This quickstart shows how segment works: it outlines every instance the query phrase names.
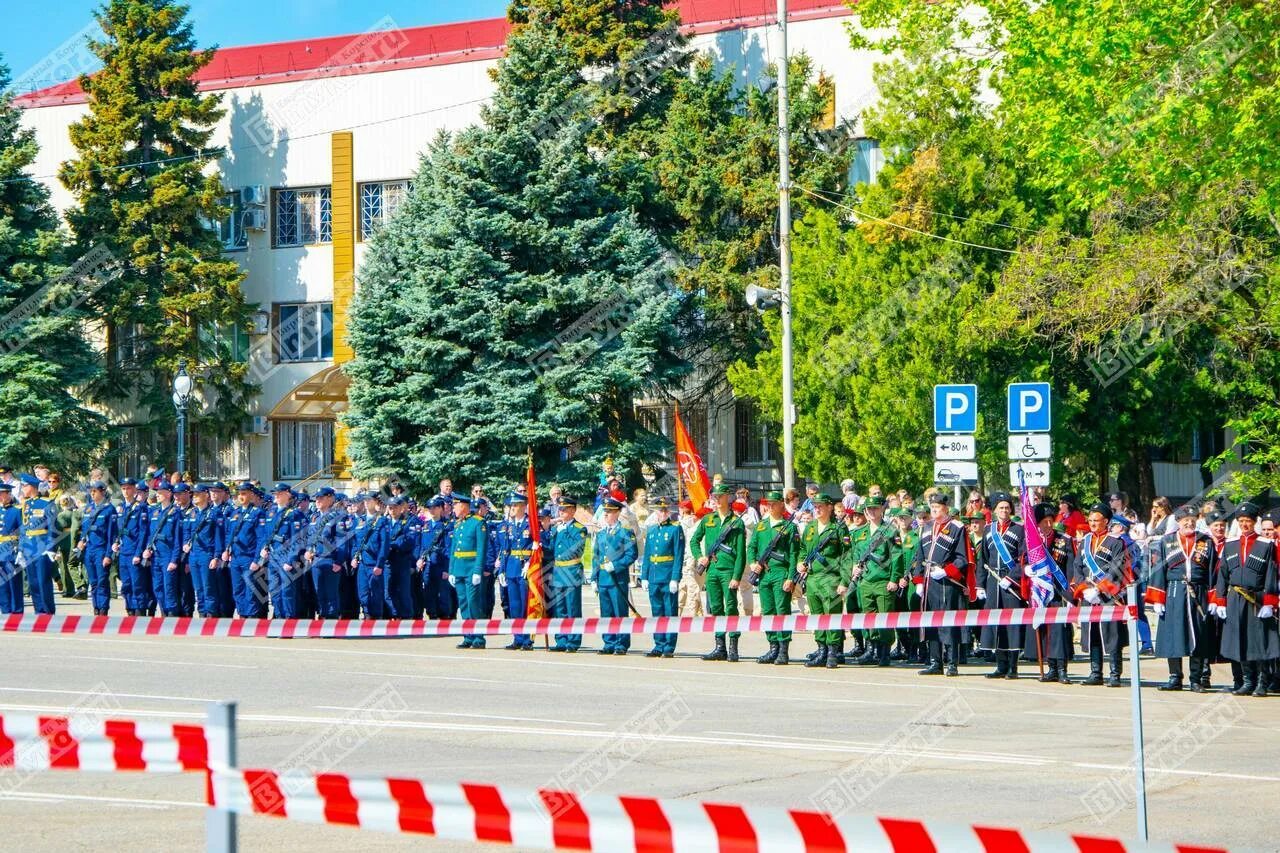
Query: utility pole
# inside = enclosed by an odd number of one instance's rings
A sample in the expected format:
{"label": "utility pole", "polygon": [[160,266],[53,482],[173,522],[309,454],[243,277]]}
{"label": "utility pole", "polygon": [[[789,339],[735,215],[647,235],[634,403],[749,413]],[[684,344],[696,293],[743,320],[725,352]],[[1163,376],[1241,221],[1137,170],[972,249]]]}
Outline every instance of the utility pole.
{"label": "utility pole", "polygon": [[793,388],[793,354],[791,294],[791,235],[788,84],[789,60],[787,41],[787,0],[778,0],[777,13],[779,30],[778,93],[779,210],[780,304],[782,331],[783,469],[784,489],[795,488],[794,457],[794,436],[795,412]]}

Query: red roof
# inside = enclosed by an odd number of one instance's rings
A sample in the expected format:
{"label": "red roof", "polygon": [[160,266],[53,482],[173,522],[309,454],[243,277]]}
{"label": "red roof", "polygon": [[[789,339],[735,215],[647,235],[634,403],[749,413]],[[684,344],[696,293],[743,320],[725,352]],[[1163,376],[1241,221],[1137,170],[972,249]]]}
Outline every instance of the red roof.
{"label": "red roof", "polygon": [[[373,30],[357,35],[346,35],[217,49],[212,61],[196,74],[201,90],[220,90],[314,78],[369,73],[491,59],[502,55],[509,25],[504,18],[400,29]],[[686,31],[693,34],[761,26],[776,19],[776,0],[674,0]],[[82,103],[87,100],[77,81],[72,80],[14,98],[17,105],[26,108]],[[839,0],[789,0],[789,21],[849,15],[849,9]]]}

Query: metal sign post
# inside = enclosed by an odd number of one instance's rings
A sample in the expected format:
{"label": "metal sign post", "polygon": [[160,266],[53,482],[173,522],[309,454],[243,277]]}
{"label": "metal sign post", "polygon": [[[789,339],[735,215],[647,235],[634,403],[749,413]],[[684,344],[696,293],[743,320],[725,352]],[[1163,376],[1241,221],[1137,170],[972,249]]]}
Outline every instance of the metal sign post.
{"label": "metal sign post", "polygon": [[1144,741],[1142,714],[1140,662],[1140,644],[1138,639],[1137,624],[1138,588],[1136,584],[1128,587],[1128,602],[1127,621],[1132,672],[1131,681],[1132,712],[1137,830],[1138,838],[1145,844],[1148,840],[1147,802],[1146,797],[1145,776]]}
{"label": "metal sign post", "polygon": [[[207,727],[209,747],[209,764],[211,771],[223,768],[232,768],[236,766],[236,702],[219,702],[210,704],[207,713]],[[237,853],[237,824],[235,812],[212,806],[207,812],[206,827],[206,849],[212,853]]]}

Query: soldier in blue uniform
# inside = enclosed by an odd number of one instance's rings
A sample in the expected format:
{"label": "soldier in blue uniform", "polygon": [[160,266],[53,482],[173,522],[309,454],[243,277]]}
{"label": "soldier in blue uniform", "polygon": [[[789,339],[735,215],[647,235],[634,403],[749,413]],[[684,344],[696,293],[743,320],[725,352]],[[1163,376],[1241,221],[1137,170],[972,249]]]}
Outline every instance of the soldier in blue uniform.
{"label": "soldier in blue uniform", "polygon": [[363,518],[363,504],[360,493],[350,496],[343,493],[337,494],[342,511],[340,522],[342,535],[341,546],[343,571],[338,576],[338,593],[341,619],[359,619],[360,609],[357,585],[357,571],[352,564],[357,545],[355,537],[355,532],[359,519]]}
{"label": "soldier in blue uniform", "polygon": [[[604,499],[604,524],[595,534],[592,555],[592,584],[599,596],[601,617],[606,618],[619,618],[628,616],[628,591],[631,567],[637,558],[638,546],[634,532],[620,524],[620,514],[624,504],[613,497]],[[630,646],[630,634],[603,634],[603,646],[597,654],[626,654]]]}
{"label": "soldier in blue uniform", "polygon": [[212,618],[222,615],[222,605],[214,578],[221,555],[225,547],[225,521],[219,508],[213,506],[210,485],[201,482],[194,487],[193,498],[194,505],[189,512],[189,535],[183,543],[194,591],[195,609],[201,617]]}
{"label": "soldier in blue uniform", "polygon": [[425,522],[415,498],[406,496],[411,543],[410,581],[411,619],[422,619],[425,608],[425,590],[422,572],[416,561],[421,550],[421,543]]}
{"label": "soldier in blue uniform", "polygon": [[120,578],[120,593],[129,616],[146,615],[153,606],[149,571],[142,561],[142,554],[150,537],[151,524],[150,520],[151,508],[148,502],[148,488],[145,482],[127,478],[121,482],[124,504],[120,510],[117,537],[112,549],[117,554]]}
{"label": "soldier in blue uniform", "polygon": [[32,475],[25,474],[21,476],[23,500],[21,507],[21,522],[19,565],[25,568],[34,612],[38,614],[53,614],[55,610],[53,583],[53,571],[56,543],[59,533],[56,520],[57,510],[53,502],[39,496],[40,481]]}
{"label": "soldier in blue uniform", "polygon": [[177,616],[190,617],[195,613],[195,595],[190,563],[190,545],[196,526],[196,510],[192,503],[193,495],[193,488],[185,482],[178,482],[173,487],[174,502],[180,512],[181,544],[178,561],[179,567],[177,571],[165,575],[166,595],[174,595],[177,602]]}
{"label": "soldier in blue uniform", "polygon": [[218,481],[209,486],[210,505],[221,532],[218,551],[214,555],[210,571],[209,582],[216,609],[213,616],[228,618],[234,616],[237,600],[234,594],[229,560],[224,555],[227,550],[227,539],[229,531],[229,521],[234,508],[230,501],[230,490],[225,483]]}
{"label": "soldier in blue uniform", "polygon": [[[488,545],[488,531],[483,517],[477,514],[469,514],[472,504],[467,498],[454,497],[455,521],[449,567],[449,583],[457,590],[462,619],[483,619],[484,597],[482,585],[486,561],[485,556]],[[485,635],[464,635],[457,648],[481,649],[485,647]]]}
{"label": "soldier in blue uniform", "polygon": [[352,540],[356,543],[352,565],[357,571],[357,590],[359,600],[365,619],[380,619],[386,617],[386,574],[388,543],[388,520],[382,511],[382,496],[375,491],[365,495],[365,514],[358,520]]}
{"label": "soldier in blue uniform", "polygon": [[446,544],[451,530],[449,521],[443,517],[445,502],[438,494],[425,503],[430,516],[422,529],[419,540],[418,566],[422,574],[426,614],[431,619],[453,618],[454,609],[447,594],[452,589],[447,582],[449,551]]}
{"label": "soldier in blue uniform", "polygon": [[231,507],[224,520],[224,548],[222,556],[229,578],[235,611],[245,618],[260,618],[265,615],[265,601],[261,602],[253,593],[252,566],[256,564],[260,548],[258,542],[258,528],[261,511],[256,490],[251,482],[245,481],[238,484],[236,505]]}
{"label": "soldier in blue uniform", "polygon": [[[577,500],[568,496],[562,496],[559,506],[559,522],[555,526],[550,538],[551,570],[546,582],[547,615],[552,618],[578,618],[582,616],[583,559],[587,540],[587,528],[575,519]],[[557,634],[551,652],[576,652],[581,644],[581,634]]]}
{"label": "soldier in blue uniform", "polygon": [[[151,532],[141,560],[150,569],[152,595],[163,616],[180,616],[180,590],[176,575],[181,570],[182,544],[182,511],[174,502],[173,486],[162,480],[155,488],[156,503],[150,515]],[[167,575],[174,575],[174,579],[166,583]],[[173,598],[165,591],[172,587]]]}
{"label": "soldier in blue uniform", "polygon": [[313,585],[316,591],[318,617],[322,619],[334,619],[340,617],[339,580],[344,564],[343,556],[345,532],[343,521],[343,511],[336,503],[337,494],[332,487],[324,486],[317,490],[315,500],[317,512],[308,524],[305,556],[310,569]]}
{"label": "soldier in blue uniform", "polygon": [[412,618],[413,599],[411,585],[414,576],[416,551],[418,543],[416,533],[408,513],[408,500],[402,495],[396,495],[388,501],[390,517],[387,527],[387,563],[386,596],[392,618],[407,619]]}
{"label": "soldier in blue uniform", "polygon": [[106,484],[100,480],[89,483],[89,500],[79,532],[80,539],[76,546],[81,552],[89,589],[89,594],[95,615],[108,615],[110,600],[110,569],[112,561],[112,546],[116,538],[119,515],[108,497]]}
{"label": "soldier in blue uniform", "polygon": [[315,618],[317,594],[314,585],[312,575],[306,564],[304,556],[307,538],[307,532],[316,514],[310,493],[305,489],[295,489],[294,493],[295,503],[295,515],[300,525],[299,534],[299,564],[295,567],[296,573],[295,578],[297,606],[296,612],[297,618]]}
{"label": "soldier in blue uniform", "polygon": [[23,574],[18,564],[20,531],[22,526],[22,512],[15,502],[11,484],[0,481],[0,614],[22,613],[24,609]]}
{"label": "soldier in blue uniform", "polygon": [[302,514],[297,510],[294,492],[288,483],[277,482],[272,489],[275,513],[270,523],[269,538],[260,555],[267,568],[267,578],[273,618],[298,618],[302,603],[302,591],[299,580],[303,573],[302,556],[304,552],[303,539],[306,523]]}
{"label": "soldier in blue uniform", "polygon": [[[641,585],[648,592],[652,615],[657,617],[677,615],[679,585],[681,580],[685,546],[684,531],[680,524],[669,517],[670,502],[664,497],[659,497],[652,507],[658,521],[646,533],[643,559],[640,573]],[[646,657],[673,657],[678,637],[677,633],[654,634],[654,648],[646,653]]]}
{"label": "soldier in blue uniform", "polygon": [[[530,522],[527,516],[528,502],[525,496],[513,491],[505,501],[512,515],[500,525],[495,564],[498,573],[499,583],[505,591],[506,601],[505,607],[508,618],[518,619],[527,617],[528,581],[525,573],[534,550],[530,530]],[[505,649],[533,650],[532,638],[527,634],[517,634]]]}

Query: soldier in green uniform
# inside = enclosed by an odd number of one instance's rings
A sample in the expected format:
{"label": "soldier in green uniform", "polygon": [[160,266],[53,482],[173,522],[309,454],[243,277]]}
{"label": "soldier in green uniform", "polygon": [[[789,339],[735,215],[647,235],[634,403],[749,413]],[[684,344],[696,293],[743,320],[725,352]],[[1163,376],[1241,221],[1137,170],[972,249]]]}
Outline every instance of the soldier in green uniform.
{"label": "soldier in green uniform", "polygon": [[[758,589],[762,615],[789,615],[791,611],[791,594],[783,588],[795,571],[799,546],[799,533],[794,523],[787,517],[782,491],[771,491],[766,495],[769,503],[768,515],[753,527],[747,546],[749,581]],[[769,651],[757,659],[757,663],[784,665],[789,663],[790,631],[771,631],[765,633],[769,644]]]}
{"label": "soldier in green uniform", "polygon": [[[919,602],[910,579],[912,563],[918,542],[918,532],[912,527],[913,519],[911,511],[904,507],[889,511],[888,515],[897,530],[892,546],[893,575],[897,588],[895,603],[898,612],[909,612],[919,609]],[[893,659],[914,660],[917,634],[908,629],[897,629],[899,648]]]}
{"label": "soldier in green uniform", "polygon": [[[865,510],[865,500],[860,500],[854,506],[843,510],[845,524],[850,543],[856,539],[866,535],[867,521]],[[852,578],[844,601],[845,611],[850,614],[854,614],[864,612],[860,602],[859,586],[852,572],[855,559],[852,547],[845,553],[846,573]],[[857,658],[865,653],[866,648],[864,631],[857,629],[851,629],[850,634],[853,644],[849,655],[850,659]],[[842,648],[837,661],[840,665],[846,662]]]}
{"label": "soldier in green uniform", "polygon": [[[715,512],[709,513],[701,519],[690,539],[690,547],[696,559],[695,571],[706,573],[706,588],[708,611],[712,616],[739,615],[736,591],[745,569],[746,531],[743,522],[731,511],[732,487],[721,483],[712,490],[717,506]],[[729,633],[727,650],[725,632],[716,632],[716,648],[701,659],[709,661],[738,661],[739,631]]]}
{"label": "soldier in green uniform", "polygon": [[[863,510],[868,522],[852,533],[850,553],[851,578],[857,585],[862,612],[871,614],[894,612],[896,603],[897,589],[893,542],[897,531],[885,519],[885,498],[877,495],[867,498]],[[890,628],[867,632],[868,640],[866,653],[854,662],[861,665],[889,666],[894,634]]]}
{"label": "soldier in green uniform", "polygon": [[[844,558],[849,546],[849,534],[844,525],[833,518],[833,499],[825,494],[814,497],[816,518],[806,526],[801,539],[797,572],[803,580],[811,615],[841,614],[849,585],[848,566]],[[814,635],[818,646],[817,655],[805,662],[807,667],[837,668],[843,645],[843,630],[817,630]]]}

